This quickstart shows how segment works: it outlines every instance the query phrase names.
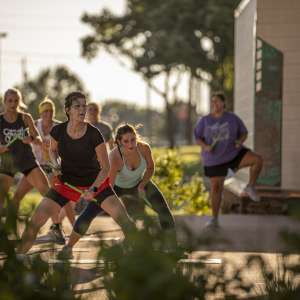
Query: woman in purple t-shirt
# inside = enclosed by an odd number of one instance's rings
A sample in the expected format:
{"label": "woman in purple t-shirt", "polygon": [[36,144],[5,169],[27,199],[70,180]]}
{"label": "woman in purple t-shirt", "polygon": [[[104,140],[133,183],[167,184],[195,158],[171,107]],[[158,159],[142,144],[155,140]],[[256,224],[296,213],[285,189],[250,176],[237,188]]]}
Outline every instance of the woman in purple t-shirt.
{"label": "woman in purple t-shirt", "polygon": [[225,178],[229,169],[234,171],[246,167],[250,167],[250,175],[249,182],[243,193],[255,201],[259,201],[259,198],[255,191],[254,186],[262,168],[263,162],[262,157],[242,145],[247,137],[248,132],[243,122],[238,116],[233,113],[225,111],[225,96],[221,93],[215,93],[211,99],[211,113],[201,118],[197,124],[194,133],[197,143],[202,147],[202,160],[204,167],[204,173],[210,180],[210,189],[212,204],[213,217],[207,225],[214,228],[218,227],[218,215],[221,202]]}

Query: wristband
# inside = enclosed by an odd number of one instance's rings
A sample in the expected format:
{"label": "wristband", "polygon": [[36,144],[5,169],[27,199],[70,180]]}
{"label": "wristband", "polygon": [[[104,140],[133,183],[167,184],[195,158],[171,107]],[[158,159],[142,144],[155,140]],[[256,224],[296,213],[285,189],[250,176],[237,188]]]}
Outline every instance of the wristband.
{"label": "wristband", "polygon": [[90,193],[91,192],[96,193],[98,189],[96,188],[98,187],[92,186],[89,188]]}

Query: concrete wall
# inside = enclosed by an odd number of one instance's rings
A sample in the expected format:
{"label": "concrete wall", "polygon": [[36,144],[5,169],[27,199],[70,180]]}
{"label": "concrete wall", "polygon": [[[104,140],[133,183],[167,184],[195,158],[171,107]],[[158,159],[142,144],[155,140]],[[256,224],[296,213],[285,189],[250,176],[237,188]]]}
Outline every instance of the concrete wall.
{"label": "concrete wall", "polygon": [[257,0],[257,36],[261,38],[278,49],[283,52],[284,56],[283,109],[282,140],[282,188],[293,189],[300,189],[300,95],[300,0]]}
{"label": "concrete wall", "polygon": [[244,121],[249,131],[248,146],[252,148],[253,146],[254,114],[254,90],[255,92],[254,84],[255,52],[255,48],[256,0],[252,0],[250,1],[242,1],[242,3],[247,2],[247,6],[239,13],[236,13],[235,32],[235,76],[234,97],[234,110]]}
{"label": "concrete wall", "polygon": [[[242,1],[239,7],[236,11],[235,16],[235,59],[234,63],[235,67],[234,103],[234,110],[244,121],[249,131],[249,136],[247,140],[247,146],[253,149],[254,147],[254,109],[255,89],[254,85],[255,63],[255,51],[256,29],[256,0],[245,0],[247,1]],[[243,170],[239,175],[246,179],[247,173]]]}

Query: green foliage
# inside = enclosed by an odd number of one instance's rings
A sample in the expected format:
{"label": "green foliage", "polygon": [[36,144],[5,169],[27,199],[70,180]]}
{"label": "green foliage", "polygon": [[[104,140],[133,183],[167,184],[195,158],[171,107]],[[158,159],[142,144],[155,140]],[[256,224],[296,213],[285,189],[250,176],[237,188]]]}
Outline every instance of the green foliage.
{"label": "green foliage", "polygon": [[64,105],[64,100],[68,93],[79,90],[87,94],[84,85],[79,77],[74,73],[64,66],[58,66],[52,69],[48,68],[41,71],[36,77],[25,82],[20,83],[17,87],[21,90],[24,100],[24,101],[28,106],[28,112],[30,112],[34,118],[38,118],[38,106],[41,101],[47,96],[52,100],[53,100],[56,106],[56,115],[59,120],[65,120]]}
{"label": "green foliage", "polygon": [[168,254],[163,251],[164,239],[161,235],[152,236],[148,233],[150,220],[146,221],[146,230],[130,234],[123,245],[116,245],[110,248],[103,249],[100,254],[106,263],[104,269],[104,283],[108,296],[109,300],[151,300],[155,299],[178,300],[191,299],[198,294],[196,287],[187,276],[184,276],[177,266],[177,260],[182,254],[179,249],[175,249],[174,253]]}
{"label": "green foliage", "polygon": [[[239,1],[235,0],[228,1],[206,0],[197,1],[193,0],[174,0],[162,1],[144,0],[140,1],[128,0],[124,15],[116,15],[106,9],[98,14],[87,14],[82,15],[82,21],[92,28],[92,33],[82,38],[82,55],[89,60],[96,57],[99,51],[105,50],[119,58],[124,56],[132,61],[132,69],[142,75],[154,91],[159,94],[164,101],[166,110],[165,127],[165,136],[171,148],[175,147],[175,136],[177,123],[173,121],[174,107],[178,99],[177,91],[182,73],[189,73],[191,78],[201,78],[204,72],[211,75],[213,88],[224,89],[231,97],[232,89],[233,67],[233,26],[234,22],[233,11]],[[188,140],[191,141],[192,114],[190,112],[186,123]],[[164,75],[164,89],[154,85],[152,79]],[[174,85],[169,78],[178,75],[178,79]],[[192,111],[191,105],[188,112]]]}
{"label": "green foliage", "polygon": [[208,196],[205,191],[202,179],[197,173],[193,176],[185,180],[182,161],[177,152],[169,150],[166,154],[155,157],[156,169],[154,179],[169,203],[170,203],[173,210],[183,210],[187,213],[200,214],[206,214],[210,211],[209,206]]}
{"label": "green foliage", "polygon": [[[53,267],[46,262],[42,260],[40,254],[31,255],[24,259],[17,257],[15,247],[19,244],[12,238],[17,236],[16,227],[20,221],[16,215],[14,209],[9,205],[6,211],[6,219],[0,219],[0,300],[30,300],[34,299],[57,300],[71,300],[75,299],[74,293],[71,288],[71,268],[69,263],[58,265]],[[77,300],[81,297],[76,297]]]}

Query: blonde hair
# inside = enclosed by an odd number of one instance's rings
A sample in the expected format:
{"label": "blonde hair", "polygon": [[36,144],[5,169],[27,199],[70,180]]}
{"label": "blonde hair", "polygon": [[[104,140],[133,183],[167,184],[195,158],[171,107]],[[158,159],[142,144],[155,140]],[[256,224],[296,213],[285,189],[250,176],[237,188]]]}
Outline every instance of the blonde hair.
{"label": "blonde hair", "polygon": [[19,108],[23,110],[26,110],[27,109],[27,105],[23,102],[23,98],[21,93],[20,90],[19,90],[15,88],[9,88],[4,94],[4,103],[6,99],[10,94],[16,95],[18,98],[19,99],[18,108],[17,110],[19,110]]}
{"label": "blonde hair", "polygon": [[49,98],[48,97],[47,95],[43,100],[42,103],[41,101],[38,107],[39,113],[40,115],[43,111],[43,107],[47,105],[47,106],[50,105],[53,112],[53,116],[54,118],[55,114],[56,111],[54,102]]}
{"label": "blonde hair", "polygon": [[92,101],[94,102],[89,102],[87,103],[87,107],[92,106],[98,110],[98,114],[100,114],[102,110],[102,108],[100,104],[96,102]]}

